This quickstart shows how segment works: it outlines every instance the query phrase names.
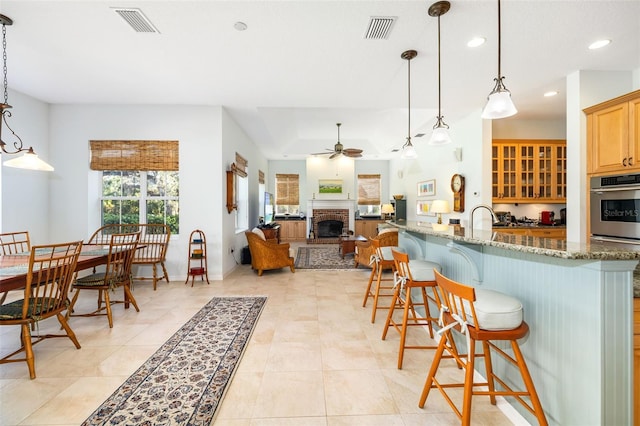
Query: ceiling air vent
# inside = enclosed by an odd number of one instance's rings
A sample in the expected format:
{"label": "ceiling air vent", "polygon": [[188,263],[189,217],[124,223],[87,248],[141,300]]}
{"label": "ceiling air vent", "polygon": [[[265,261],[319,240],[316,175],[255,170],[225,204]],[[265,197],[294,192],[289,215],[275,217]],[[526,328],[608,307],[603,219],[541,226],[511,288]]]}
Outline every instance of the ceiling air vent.
{"label": "ceiling air vent", "polygon": [[157,29],[143,13],[140,9],[134,8],[114,8],[114,11],[124,19],[136,32],[145,33],[160,33]]}
{"label": "ceiling air vent", "polygon": [[394,23],[397,18],[395,17],[371,17],[369,23],[364,39],[387,39],[389,35]]}

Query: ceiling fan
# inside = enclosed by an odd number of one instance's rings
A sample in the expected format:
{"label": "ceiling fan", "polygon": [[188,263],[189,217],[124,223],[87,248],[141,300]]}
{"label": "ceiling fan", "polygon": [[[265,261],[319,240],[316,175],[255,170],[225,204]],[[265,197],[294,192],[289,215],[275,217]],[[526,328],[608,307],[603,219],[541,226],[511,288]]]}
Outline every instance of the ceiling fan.
{"label": "ceiling fan", "polygon": [[344,148],[340,141],[340,129],[341,123],[336,123],[338,130],[338,139],[335,145],[333,150],[327,148],[327,152],[314,153],[310,155],[330,155],[329,159],[332,159],[339,155],[343,155],[347,157],[355,158],[362,157],[362,150],[353,148]]}

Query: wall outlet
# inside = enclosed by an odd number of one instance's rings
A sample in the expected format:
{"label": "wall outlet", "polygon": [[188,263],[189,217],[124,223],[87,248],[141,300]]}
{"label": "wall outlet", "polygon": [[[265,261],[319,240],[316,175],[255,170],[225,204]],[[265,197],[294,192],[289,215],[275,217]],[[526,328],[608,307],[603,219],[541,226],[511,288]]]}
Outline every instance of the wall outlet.
{"label": "wall outlet", "polygon": [[235,248],[233,247],[229,247],[229,254],[233,254],[235,250]]}

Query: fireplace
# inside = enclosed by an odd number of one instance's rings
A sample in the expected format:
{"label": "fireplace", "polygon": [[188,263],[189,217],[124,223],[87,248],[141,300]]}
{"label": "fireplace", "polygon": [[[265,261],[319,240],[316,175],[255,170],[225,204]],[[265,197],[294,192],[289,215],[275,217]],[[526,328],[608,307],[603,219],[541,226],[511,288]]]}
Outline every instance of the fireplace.
{"label": "fireplace", "polygon": [[349,209],[313,209],[313,216],[311,222],[311,229],[314,234],[313,238],[308,239],[310,243],[338,243],[340,235],[347,232],[349,228]]}
{"label": "fireplace", "polygon": [[318,238],[333,238],[338,237],[342,234],[343,226],[343,222],[339,220],[334,220],[331,219],[327,220],[318,221],[318,227],[316,232]]}

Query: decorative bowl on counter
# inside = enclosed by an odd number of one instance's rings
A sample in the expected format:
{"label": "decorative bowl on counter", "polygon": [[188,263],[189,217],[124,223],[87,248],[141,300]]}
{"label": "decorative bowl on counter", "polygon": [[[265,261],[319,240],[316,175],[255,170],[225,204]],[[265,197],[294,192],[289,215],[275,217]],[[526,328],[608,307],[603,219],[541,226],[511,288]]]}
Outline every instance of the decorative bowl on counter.
{"label": "decorative bowl on counter", "polygon": [[401,200],[405,197],[404,196],[403,194],[397,194],[393,195],[393,197],[395,200]]}

